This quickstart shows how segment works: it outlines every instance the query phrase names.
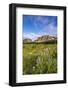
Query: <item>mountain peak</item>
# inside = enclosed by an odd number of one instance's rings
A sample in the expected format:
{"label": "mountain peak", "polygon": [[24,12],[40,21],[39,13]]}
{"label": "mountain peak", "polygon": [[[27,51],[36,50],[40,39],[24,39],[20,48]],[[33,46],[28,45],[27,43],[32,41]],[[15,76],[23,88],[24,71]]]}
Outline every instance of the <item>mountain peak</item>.
{"label": "mountain peak", "polygon": [[54,36],[44,35],[39,37],[35,40],[33,41],[31,41],[33,40],[28,38],[23,40],[24,43],[28,42],[26,43],[31,42],[42,42],[53,41],[51,40],[56,41],[57,39],[58,38]]}

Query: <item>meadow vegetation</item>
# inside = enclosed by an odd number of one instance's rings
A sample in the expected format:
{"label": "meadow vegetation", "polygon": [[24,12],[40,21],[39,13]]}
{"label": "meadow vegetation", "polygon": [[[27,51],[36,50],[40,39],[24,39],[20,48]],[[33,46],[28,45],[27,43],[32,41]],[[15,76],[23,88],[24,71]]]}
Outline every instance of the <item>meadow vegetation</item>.
{"label": "meadow vegetation", "polygon": [[22,50],[23,54],[23,63],[22,61],[23,65],[23,70],[22,68],[23,72],[23,75],[36,74],[46,74],[53,73],[57,73],[57,44],[56,43],[52,44],[41,44],[43,43],[38,44],[34,43],[31,43],[27,44],[29,43],[24,43],[23,46],[23,52]]}

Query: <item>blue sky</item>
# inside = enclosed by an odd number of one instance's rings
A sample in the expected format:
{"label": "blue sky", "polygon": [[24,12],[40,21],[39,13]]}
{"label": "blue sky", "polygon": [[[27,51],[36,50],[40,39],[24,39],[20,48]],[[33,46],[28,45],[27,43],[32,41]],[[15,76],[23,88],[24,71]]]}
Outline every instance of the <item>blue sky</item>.
{"label": "blue sky", "polygon": [[23,27],[22,31],[23,29],[24,38],[29,38],[33,40],[37,39],[39,37],[44,35],[57,36],[57,16],[38,16],[34,15],[36,16],[32,15],[23,15],[23,18],[22,29]]}

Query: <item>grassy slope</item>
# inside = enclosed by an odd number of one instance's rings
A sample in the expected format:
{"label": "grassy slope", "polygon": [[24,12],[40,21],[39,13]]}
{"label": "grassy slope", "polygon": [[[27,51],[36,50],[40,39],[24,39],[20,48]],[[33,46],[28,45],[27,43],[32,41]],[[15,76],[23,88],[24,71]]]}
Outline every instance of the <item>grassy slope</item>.
{"label": "grassy slope", "polygon": [[52,73],[57,73],[57,44],[36,44],[32,43],[34,44],[24,44],[23,47],[23,74],[37,74]]}

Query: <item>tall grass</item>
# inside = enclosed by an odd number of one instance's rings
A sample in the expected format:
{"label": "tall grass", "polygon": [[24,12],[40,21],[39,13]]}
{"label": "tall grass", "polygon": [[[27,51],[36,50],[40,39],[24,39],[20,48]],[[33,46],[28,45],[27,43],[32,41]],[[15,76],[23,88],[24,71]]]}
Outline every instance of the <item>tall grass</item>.
{"label": "tall grass", "polygon": [[44,74],[53,73],[57,73],[57,44],[36,44],[32,43],[34,44],[24,44],[23,49],[23,73],[24,75],[33,74]]}

